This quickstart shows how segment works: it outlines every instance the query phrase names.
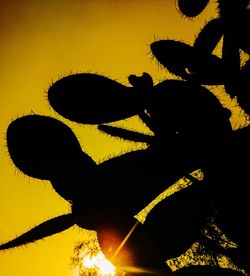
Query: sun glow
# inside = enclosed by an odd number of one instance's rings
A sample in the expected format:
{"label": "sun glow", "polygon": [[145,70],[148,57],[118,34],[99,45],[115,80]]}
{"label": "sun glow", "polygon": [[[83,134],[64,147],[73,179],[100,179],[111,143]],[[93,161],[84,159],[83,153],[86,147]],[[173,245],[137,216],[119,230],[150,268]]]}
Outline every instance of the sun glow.
{"label": "sun glow", "polygon": [[95,271],[97,275],[107,276],[111,276],[115,275],[115,271],[116,271],[115,267],[106,259],[103,253],[100,252],[93,256],[89,255],[86,255],[82,260],[82,265],[84,269],[85,267],[87,271],[88,269],[92,270],[96,270]]}
{"label": "sun glow", "polygon": [[99,247],[98,243],[96,239],[92,239],[86,242],[81,242],[76,245],[74,252],[74,257],[72,258],[72,262],[74,269],[73,276],[113,276],[117,275],[115,266],[109,261],[101,251]]}
{"label": "sun glow", "polygon": [[[149,273],[149,270],[136,267],[132,266],[127,266],[128,263],[126,258],[122,258],[123,262],[116,267],[108,260],[102,252],[100,248],[96,234],[87,241],[83,241],[77,244],[75,248],[74,255],[72,259],[74,268],[74,272],[73,276],[112,276],[125,275],[129,271],[133,271],[137,273]],[[138,225],[141,223],[143,224],[146,219],[147,214],[161,201],[175,193],[192,185],[195,180],[199,182],[203,180],[204,176],[202,170],[196,170],[189,174],[191,178],[187,176],[180,179],[157,197],[134,217],[138,220],[128,233],[124,239],[117,244],[114,232],[107,232],[105,239],[109,246],[117,249],[111,254],[111,260],[114,260],[124,246],[129,237],[130,237]]]}

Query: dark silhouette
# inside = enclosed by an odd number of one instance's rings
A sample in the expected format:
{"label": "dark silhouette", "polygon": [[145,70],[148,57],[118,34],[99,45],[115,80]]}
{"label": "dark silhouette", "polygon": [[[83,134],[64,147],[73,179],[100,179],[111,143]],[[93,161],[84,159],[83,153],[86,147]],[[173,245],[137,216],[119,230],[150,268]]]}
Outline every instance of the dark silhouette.
{"label": "dark silhouette", "polygon": [[209,1],[210,0],[178,0],[178,6],[181,13],[188,17],[194,17],[198,15],[198,14],[202,12],[207,5]]}
{"label": "dark silhouette", "polygon": [[[144,90],[144,79],[150,79],[149,75],[145,74],[140,78],[131,75],[130,80],[136,86],[131,88],[131,94],[140,95],[141,100],[137,103],[146,103],[138,109],[138,114],[145,109],[149,112],[141,116],[142,120],[151,128],[155,135],[142,137],[148,138],[149,147],[145,150],[128,153],[104,162],[97,166],[89,156],[82,152],[76,138],[70,129],[58,120],[43,116],[33,115],[20,118],[11,123],[7,132],[8,146],[11,157],[16,166],[30,176],[50,180],[55,190],[66,199],[72,201],[72,215],[74,219],[70,220],[70,216],[55,220],[56,231],[64,230],[63,219],[70,226],[75,223],[84,228],[98,230],[109,224],[122,228],[121,232],[125,234],[133,222],[132,217],[160,193],[182,176],[201,167],[205,169],[211,158],[212,151],[216,152],[220,145],[221,137],[227,136],[231,129],[228,119],[228,113],[222,107],[216,97],[203,87],[181,81],[165,81],[155,86],[149,81],[146,96],[141,89],[140,82]],[[205,198],[206,185],[198,186],[196,188],[181,192],[175,195],[164,208],[166,213],[169,213],[166,226],[155,227],[159,215],[157,210],[152,213],[154,223],[146,223],[144,231],[148,232],[157,247],[157,252],[163,251],[161,257],[174,256],[181,253],[191,245],[197,236],[204,222],[208,204]],[[101,125],[100,129],[111,134],[118,132],[121,138],[125,132],[125,138],[133,140],[136,134],[112,127]],[[176,247],[176,242],[179,238],[178,229],[188,229],[183,234],[185,238]],[[164,233],[169,233],[169,239],[160,243],[155,241]],[[42,233],[37,227],[37,239],[47,235],[46,231]],[[61,107],[69,101],[62,95],[63,102],[59,103],[60,97],[56,98]],[[77,121],[81,117],[84,122],[87,122],[80,110],[77,114]],[[97,86],[99,76],[92,76]],[[88,98],[88,93],[82,93],[83,100]],[[145,251],[145,241],[143,241],[141,251]],[[114,111],[108,109],[108,113],[116,115]],[[58,82],[70,80],[70,76]],[[86,79],[84,74],[77,77],[79,78]],[[49,98],[54,98],[50,89]],[[106,102],[112,98],[107,94]],[[32,238],[26,242],[35,240],[32,232]],[[122,218],[121,222],[117,223],[118,217]],[[195,222],[196,226],[192,225],[191,221]],[[103,98],[102,105],[106,106]],[[7,244],[1,248],[10,246]],[[182,213],[183,208],[187,211]],[[115,216],[113,209],[115,205]],[[158,206],[156,210],[162,209]],[[166,243],[168,247],[164,249]]]}
{"label": "dark silhouette", "polygon": [[[112,257],[113,251],[108,252],[107,234],[106,229],[118,233],[119,238],[117,245],[135,223],[133,216],[137,213],[159,194],[181,177],[185,176],[193,181],[193,185],[176,193],[160,203],[150,212],[144,225],[139,225],[126,244],[135,255],[133,266],[150,267],[161,273],[165,271],[164,260],[182,254],[197,240],[215,253],[227,255],[241,268],[249,272],[250,257],[249,253],[250,245],[249,232],[250,228],[248,190],[247,186],[249,149],[248,144],[250,127],[232,131],[229,119],[230,113],[209,90],[201,85],[224,85],[226,91],[231,97],[237,96],[240,105],[249,113],[249,93],[246,92],[249,86],[249,61],[240,69],[239,48],[249,53],[249,45],[242,26],[246,25],[249,17],[247,7],[249,1],[234,1],[222,0],[218,2],[219,18],[211,20],[201,31],[192,46],[177,41],[167,40],[157,41],[151,44],[151,50],[156,59],[171,72],[185,80],[167,80],[155,85],[150,75],[146,73],[139,77],[130,74],[129,81],[132,86],[128,87],[105,77],[94,74],[75,74],[60,79],[49,88],[48,97],[51,106],[63,117],[82,124],[97,124],[100,131],[109,135],[132,141],[147,142],[147,149],[130,152],[108,160],[98,165],[82,150],[78,141],[71,129],[58,120],[45,116],[33,115],[21,117],[10,124],[7,131],[7,142],[10,155],[15,165],[26,174],[32,177],[49,180],[56,192],[72,204],[72,212],[47,221],[8,243],[1,245],[0,249],[5,249],[29,243],[62,231],[75,224],[83,228],[96,230],[102,250],[108,257]],[[230,238],[238,244],[237,248],[224,248],[218,241],[215,232],[210,240],[201,230],[206,226],[208,216],[213,216],[216,222]],[[131,117],[137,114],[155,135],[147,135],[103,124]],[[242,275],[242,273],[226,269],[196,266],[182,269],[172,273],[178,275]],[[194,17],[204,9],[208,1],[179,1],[180,12],[189,17]],[[224,40],[222,58],[211,54],[223,35]],[[202,183],[191,177],[188,173],[201,168],[205,176]]]}
{"label": "dark silhouette", "polygon": [[[249,86],[249,80],[248,76],[249,66],[247,63],[243,68],[240,68],[240,59],[239,48],[250,54],[250,45],[248,37],[245,32],[245,28],[249,27],[250,15],[248,7],[249,0],[234,0],[230,1],[224,0],[218,0],[218,4],[219,18],[211,20],[201,31],[194,43],[194,47],[175,41],[169,40],[161,41],[157,41],[151,45],[151,49],[154,55],[159,61],[163,65],[171,72],[187,80],[192,80],[199,81],[201,84],[224,85],[227,93],[232,97],[237,96],[238,102],[247,113],[250,114],[249,103],[249,93],[246,92]],[[187,16],[195,16],[199,14],[206,5],[208,1],[178,1],[179,7],[183,14]],[[214,49],[223,36],[223,40],[222,59],[211,54]]]}
{"label": "dark silhouette", "polygon": [[206,85],[215,85],[222,84],[225,77],[221,60],[216,56],[202,49],[197,47],[195,48],[182,42],[170,40],[161,40],[155,42],[151,44],[151,50],[153,54],[163,66],[167,68],[170,72],[188,81],[197,82]]}
{"label": "dark silhouette", "polygon": [[99,75],[89,74],[78,74],[63,78],[51,86],[48,92],[48,99],[52,107],[59,113],[63,114],[64,117],[77,122],[90,124],[103,123],[119,120],[129,117],[137,113],[143,106],[137,94],[130,88],[122,85],[114,81]]}

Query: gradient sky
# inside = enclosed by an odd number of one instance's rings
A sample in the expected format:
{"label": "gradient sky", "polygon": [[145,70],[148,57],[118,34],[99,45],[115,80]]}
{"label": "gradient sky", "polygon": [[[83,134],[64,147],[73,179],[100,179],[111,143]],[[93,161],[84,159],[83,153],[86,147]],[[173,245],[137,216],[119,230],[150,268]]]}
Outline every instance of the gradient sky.
{"label": "gradient sky", "polygon": [[[175,0],[128,0],[124,1],[100,0],[83,1],[77,0],[26,0],[22,1],[14,0],[1,0],[0,7],[0,128],[0,242],[4,242],[26,231],[30,228],[48,219],[70,211],[68,203],[55,193],[48,182],[34,179],[24,175],[15,168],[8,154],[5,138],[6,129],[11,121],[18,117],[33,113],[52,116],[61,120],[73,129],[79,139],[84,150],[99,162],[111,155],[118,154],[144,145],[122,142],[114,138],[109,138],[99,133],[95,127],[77,125],[59,116],[50,108],[46,98],[46,92],[51,82],[71,73],[82,72],[91,72],[105,75],[124,84],[128,84],[127,77],[131,74],[140,75],[144,72],[149,72],[156,83],[170,75],[159,66],[150,53],[149,44],[157,39],[180,39],[191,44],[194,38],[206,21],[215,15],[216,8],[213,0],[202,14],[196,20],[189,20],[185,18],[177,11]],[[49,275],[71,276],[70,258],[76,241],[86,238],[86,232],[74,227],[62,233],[28,246],[0,253],[0,275],[16,276]],[[139,124],[136,117],[121,123],[130,128],[146,131],[143,126]],[[234,125],[240,124],[236,115]],[[232,104],[227,99],[223,103]]]}

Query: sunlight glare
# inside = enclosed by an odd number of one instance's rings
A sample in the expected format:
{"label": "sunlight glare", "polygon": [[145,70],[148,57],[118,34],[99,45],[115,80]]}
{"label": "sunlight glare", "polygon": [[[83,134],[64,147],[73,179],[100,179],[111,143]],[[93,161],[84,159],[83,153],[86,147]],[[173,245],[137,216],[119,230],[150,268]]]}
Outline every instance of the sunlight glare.
{"label": "sunlight glare", "polygon": [[115,268],[105,257],[103,253],[99,252],[96,256],[87,255],[83,258],[82,263],[83,267],[87,268],[88,269],[95,269],[97,273],[97,275],[107,276],[111,276],[115,275]]}
{"label": "sunlight glare", "polygon": [[73,275],[76,276],[116,276],[116,269],[114,265],[107,259],[100,249],[100,248],[96,239],[92,239],[88,241],[83,241],[77,244],[74,251],[74,255],[72,259],[74,268]]}

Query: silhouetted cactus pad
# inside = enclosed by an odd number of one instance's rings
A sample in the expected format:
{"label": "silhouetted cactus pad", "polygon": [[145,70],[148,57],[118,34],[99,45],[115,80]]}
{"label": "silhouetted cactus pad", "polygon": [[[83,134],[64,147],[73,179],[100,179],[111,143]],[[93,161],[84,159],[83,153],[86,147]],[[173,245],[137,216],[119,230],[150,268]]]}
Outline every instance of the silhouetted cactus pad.
{"label": "silhouetted cactus pad", "polygon": [[195,80],[203,84],[208,84],[212,85],[223,84],[222,64],[220,58],[205,51],[201,49],[195,48],[191,46],[181,42],[170,40],[161,40],[155,42],[151,44],[151,48],[152,52],[159,62],[170,71],[170,72],[187,80]]}
{"label": "silhouetted cactus pad", "polygon": [[180,255],[191,247],[194,242],[199,238],[201,229],[205,224],[207,215],[210,208],[209,201],[207,197],[208,187],[205,183],[197,183],[190,187],[182,190],[178,192],[161,202],[149,213],[144,226],[146,231],[150,232],[153,240],[158,246],[158,250],[161,254],[161,259],[169,259]]}
{"label": "silhouetted cactus pad", "polygon": [[180,10],[185,16],[190,17],[194,17],[201,13],[204,9],[208,3],[210,1],[208,0],[178,0],[178,5]]}
{"label": "silhouetted cactus pad", "polygon": [[[132,217],[143,208],[155,197],[169,185],[171,185],[168,180],[162,181],[163,177],[167,178],[168,174],[166,171],[167,166],[171,163],[172,160],[166,160],[165,164],[162,163],[162,156],[157,156],[155,152],[150,150],[140,150],[138,151],[130,152],[125,154],[108,160],[98,165],[96,170],[92,175],[88,182],[87,180],[85,191],[88,194],[94,194],[95,200],[95,206],[99,206],[101,208],[115,206],[115,209],[127,210],[125,212]],[[81,200],[83,196],[79,193],[76,201],[78,206],[74,205],[80,212],[86,208],[86,200]],[[102,213],[95,215],[101,218],[109,217],[109,214]],[[84,219],[82,224],[84,228]],[[168,173],[172,175],[171,171]]]}
{"label": "silhouetted cactus pad", "polygon": [[151,76],[147,73],[144,72],[142,75],[142,76],[130,75],[128,78],[129,81],[131,85],[135,88],[144,90],[153,87],[153,80]]}
{"label": "silhouetted cactus pad", "polygon": [[216,267],[206,266],[191,266],[189,267],[183,268],[173,273],[174,274],[177,276],[180,275],[191,276],[195,275],[204,276],[212,276],[216,275],[223,276],[231,276],[229,275],[236,276],[243,276],[243,274],[241,272],[235,271],[229,269],[225,269]]}
{"label": "silhouetted cactus pad", "polygon": [[83,159],[86,171],[95,164],[90,157],[84,154],[79,143],[72,130],[60,121],[47,116],[31,115],[29,116],[25,116],[17,119],[10,124],[7,131],[7,144],[10,155],[15,165],[24,173],[32,177],[49,180],[63,174],[72,164],[83,163]]}
{"label": "silhouetted cactus pad", "polygon": [[134,90],[119,83],[103,76],[93,74],[89,74],[81,74],[71,75],[63,78],[54,83],[48,90],[48,98],[51,105],[59,114],[71,120],[81,123],[94,124],[114,121],[126,118],[134,115],[142,109],[142,104],[141,100]]}
{"label": "silhouetted cactus pad", "polygon": [[212,53],[214,49],[219,42],[223,35],[223,24],[221,19],[217,18],[208,22],[199,33],[194,43],[194,48],[196,48],[208,53]]}
{"label": "silhouetted cactus pad", "polygon": [[[154,88],[154,96],[151,101],[150,111],[152,119],[155,124],[157,131],[161,135],[166,135],[166,141],[168,141],[173,132],[175,136],[173,141],[182,141],[177,149],[181,147],[184,152],[192,148],[193,152],[190,156],[194,157],[196,149],[203,148],[202,155],[201,153],[203,159],[205,156],[205,148],[215,142],[220,143],[222,137],[224,137],[231,132],[231,128],[229,120],[230,112],[222,107],[222,106],[218,99],[207,89],[197,84],[184,81],[168,80],[158,84]],[[179,135],[175,135],[177,131]],[[207,148],[211,151],[211,147]]]}

